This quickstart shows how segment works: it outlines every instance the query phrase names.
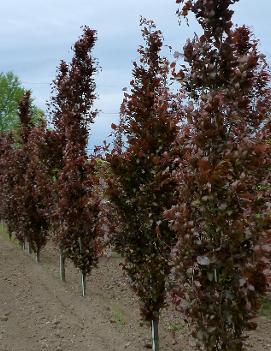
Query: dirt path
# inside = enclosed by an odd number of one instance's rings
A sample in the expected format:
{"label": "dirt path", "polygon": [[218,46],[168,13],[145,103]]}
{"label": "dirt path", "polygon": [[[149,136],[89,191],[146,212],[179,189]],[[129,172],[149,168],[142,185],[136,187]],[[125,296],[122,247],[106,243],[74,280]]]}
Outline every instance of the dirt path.
{"label": "dirt path", "polygon": [[[42,350],[89,351],[98,351],[143,350],[149,347],[149,330],[146,325],[142,325],[137,310],[137,304],[128,288],[119,268],[117,258],[104,259],[99,270],[95,270],[88,283],[88,296],[84,298],[80,297],[78,284],[79,276],[72,266],[67,267],[67,284],[59,282],[57,268],[57,254],[48,248],[42,257],[42,262],[39,266],[34,259],[11,243],[0,237],[0,344],[0,351],[38,351]],[[164,350],[172,350],[173,339],[168,335],[164,336],[163,330],[161,342]]]}
{"label": "dirt path", "polygon": [[[67,268],[67,283],[62,283],[58,278],[58,254],[52,247],[48,247],[42,255],[42,263],[38,264],[26,253],[20,250],[15,244],[4,239],[0,235],[0,351],[109,351],[117,351],[128,350],[133,351],[146,350],[150,348],[149,327],[140,321],[137,302],[129,288],[127,280],[123,276],[119,266],[120,258],[102,258],[99,268],[94,270],[88,281],[87,290],[88,296],[84,298],[80,297],[78,284],[79,280],[79,273],[69,264]],[[161,341],[161,351],[193,351],[193,341],[188,336],[187,327],[183,325],[182,320],[177,320],[174,311],[165,311],[160,329]],[[271,350],[271,324],[269,320],[261,317],[259,331],[253,334],[249,341],[251,345],[250,350],[260,351]],[[176,336],[169,330],[176,329]]]}
{"label": "dirt path", "polygon": [[91,304],[92,314],[85,309],[85,304],[80,303],[80,299],[66,289],[64,285],[45,271],[41,266],[34,264],[31,258],[0,239],[1,252],[0,261],[1,268],[0,272],[1,288],[0,294],[1,314],[0,334],[1,344],[1,350],[5,351],[48,350],[106,350],[115,349],[111,345],[112,341],[108,334],[104,332],[103,317],[95,307],[93,303]]}

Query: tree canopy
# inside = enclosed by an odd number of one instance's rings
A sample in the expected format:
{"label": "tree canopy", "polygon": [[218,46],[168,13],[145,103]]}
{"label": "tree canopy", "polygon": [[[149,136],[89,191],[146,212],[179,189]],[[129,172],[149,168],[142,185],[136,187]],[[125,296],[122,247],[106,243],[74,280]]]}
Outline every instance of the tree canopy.
{"label": "tree canopy", "polygon": [[[0,73],[0,132],[15,130],[19,129],[19,118],[18,113],[19,103],[24,96],[25,90],[20,81],[18,77],[12,72],[6,73]],[[31,112],[33,120],[36,121],[42,119],[44,113],[33,104],[33,100],[31,100]]]}

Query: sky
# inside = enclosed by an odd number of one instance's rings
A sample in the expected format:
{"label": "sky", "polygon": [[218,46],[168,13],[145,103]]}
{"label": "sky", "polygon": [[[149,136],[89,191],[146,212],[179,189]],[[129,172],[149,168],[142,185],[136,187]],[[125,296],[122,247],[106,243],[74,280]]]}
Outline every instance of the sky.
{"label": "sky", "polygon": [[[56,75],[57,66],[62,59],[69,61],[71,57],[71,46],[82,33],[81,26],[87,25],[98,31],[98,40],[93,54],[98,60],[102,70],[96,78],[98,99],[96,105],[100,112],[91,131],[89,146],[100,145],[110,133],[111,123],[117,122],[119,109],[123,93],[122,89],[129,86],[131,78],[132,63],[137,57],[136,50],[142,42],[139,26],[139,20],[141,16],[154,20],[158,28],[162,30],[165,40],[165,44],[170,45],[177,51],[181,51],[186,40],[199,30],[196,24],[192,20],[188,28],[184,21],[179,25],[176,14],[177,6],[174,0],[117,0],[113,1],[103,0],[0,0],[1,23],[0,28],[0,71],[5,72],[11,71],[19,77],[24,87],[32,90],[36,105],[45,111],[47,102],[50,98],[50,84]],[[257,4],[252,0],[242,0],[233,7],[235,11],[234,22],[240,25],[245,24],[252,28],[256,36],[261,41],[261,49],[271,63],[271,39],[269,22],[271,10],[271,0],[258,0]]]}

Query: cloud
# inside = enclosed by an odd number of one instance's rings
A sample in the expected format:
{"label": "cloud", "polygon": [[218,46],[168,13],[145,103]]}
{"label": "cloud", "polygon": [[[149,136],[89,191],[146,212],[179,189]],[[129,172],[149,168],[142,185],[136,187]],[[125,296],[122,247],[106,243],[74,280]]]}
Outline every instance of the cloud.
{"label": "cloud", "polygon": [[[50,96],[50,83],[54,78],[60,59],[70,60],[71,56],[70,48],[81,33],[80,25],[89,25],[98,31],[98,40],[95,50],[95,55],[99,60],[103,69],[97,77],[97,90],[100,97],[97,106],[105,112],[118,112],[121,100],[123,87],[128,86],[131,76],[132,62],[136,57],[136,51],[141,40],[139,26],[140,15],[154,19],[164,34],[166,44],[172,45],[175,49],[180,50],[187,38],[192,36],[197,29],[194,21],[189,28],[184,22],[180,28],[175,13],[177,6],[174,0],[131,0],[127,1],[119,0],[112,1],[104,0],[23,0],[1,1],[1,25],[0,29],[1,45],[1,52],[0,63],[2,71],[12,71],[19,76],[25,86],[32,89],[37,105],[45,109],[45,102]],[[270,56],[269,14],[271,9],[270,0],[259,0],[256,7],[255,2],[242,0],[235,5],[236,13],[234,18],[237,23],[250,25],[261,40],[263,51]],[[107,134],[114,116],[102,114],[98,118],[94,130],[98,135],[96,140],[102,140]]]}

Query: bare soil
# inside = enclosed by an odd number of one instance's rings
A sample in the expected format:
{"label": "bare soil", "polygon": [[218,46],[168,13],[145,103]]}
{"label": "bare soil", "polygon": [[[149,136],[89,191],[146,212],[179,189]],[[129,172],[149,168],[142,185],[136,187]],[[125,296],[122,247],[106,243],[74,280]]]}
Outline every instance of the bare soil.
{"label": "bare soil", "polygon": [[[23,251],[13,242],[9,242],[7,238],[0,236],[0,351],[120,351],[124,350],[133,351],[143,351],[151,348],[149,326],[141,321],[138,309],[138,303],[119,265],[121,259],[115,256],[102,258],[99,266],[88,279],[87,286],[87,297],[80,297],[79,273],[71,264],[67,265],[66,277],[67,283],[60,282],[58,270],[58,252],[52,245],[48,245],[41,257],[42,262],[38,265],[32,256]],[[169,306],[162,314],[160,329],[160,337],[161,351],[195,351],[193,339],[189,337],[189,330],[173,307]],[[248,340],[248,350],[258,351],[271,350],[271,320],[265,317],[259,317],[259,329],[251,334]]]}

